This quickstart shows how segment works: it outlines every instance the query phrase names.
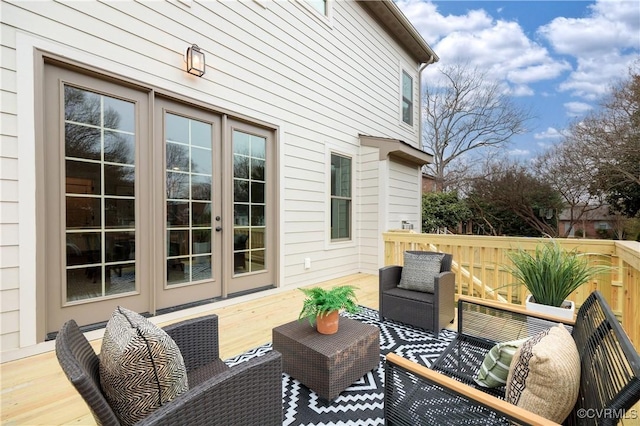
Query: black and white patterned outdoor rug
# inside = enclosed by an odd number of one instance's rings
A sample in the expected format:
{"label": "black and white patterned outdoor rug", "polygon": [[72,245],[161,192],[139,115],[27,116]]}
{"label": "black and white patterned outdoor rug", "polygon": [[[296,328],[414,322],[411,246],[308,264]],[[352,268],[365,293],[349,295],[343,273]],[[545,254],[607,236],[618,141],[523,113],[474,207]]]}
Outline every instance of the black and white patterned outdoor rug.
{"label": "black and white patterned outdoor rug", "polygon": [[[393,321],[379,322],[378,311],[362,306],[359,314],[345,314],[345,316],[370,324],[378,326],[380,330],[380,363],[377,369],[371,371],[340,394],[337,398],[330,402],[318,397],[314,392],[283,372],[283,396],[284,418],[283,425],[288,426],[304,425],[309,426],[371,426],[384,424],[383,406],[384,390],[384,356],[388,353],[392,352],[425,366],[430,366],[455,336],[455,332],[447,330],[441,331],[437,340],[432,332]],[[232,366],[272,350],[271,342],[225,361],[228,365]]]}

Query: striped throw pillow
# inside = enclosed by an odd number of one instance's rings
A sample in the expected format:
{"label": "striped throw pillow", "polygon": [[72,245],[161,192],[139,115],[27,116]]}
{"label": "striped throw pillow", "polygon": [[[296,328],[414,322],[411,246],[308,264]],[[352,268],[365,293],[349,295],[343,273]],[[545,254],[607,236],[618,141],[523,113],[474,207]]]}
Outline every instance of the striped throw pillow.
{"label": "striped throw pillow", "polygon": [[508,375],[510,366],[514,355],[519,346],[529,339],[527,338],[518,340],[501,342],[492,347],[485,357],[475,380],[479,386],[490,388],[505,386]]}

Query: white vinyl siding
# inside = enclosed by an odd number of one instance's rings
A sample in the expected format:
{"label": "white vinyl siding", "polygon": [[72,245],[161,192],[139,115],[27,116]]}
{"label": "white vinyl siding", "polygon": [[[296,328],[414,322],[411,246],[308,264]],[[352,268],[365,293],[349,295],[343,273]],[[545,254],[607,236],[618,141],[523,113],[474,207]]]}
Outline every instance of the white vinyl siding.
{"label": "white vinyl siding", "polygon": [[415,196],[416,191],[420,191],[420,171],[414,166],[408,166],[398,162],[390,161],[389,164],[388,203],[389,207],[387,229],[401,229],[402,221],[407,221],[413,224],[415,230],[420,230],[421,212],[421,198]]}
{"label": "white vinyl siding", "polygon": [[381,230],[380,212],[379,208],[381,179],[379,169],[386,164],[379,161],[378,149],[363,146],[360,151],[360,159],[357,172],[358,204],[358,219],[356,223],[356,229],[360,237],[360,251],[361,267],[364,272],[377,273],[379,265],[378,249],[381,242],[381,231],[386,231],[386,229]]}
{"label": "white vinyl siding", "polygon": [[[329,139],[339,152],[358,152],[360,133],[402,140],[418,148],[419,136],[414,128],[398,124],[398,67],[399,63],[418,66],[404,48],[357,2],[331,2],[332,26],[323,24],[295,2],[268,2],[267,7],[255,1],[201,2],[39,2],[3,1],[1,26],[2,62],[1,78],[3,135],[0,144],[2,209],[0,258],[2,339],[2,351],[35,342],[35,331],[18,332],[12,320],[19,312],[21,328],[35,329],[36,307],[28,305],[36,293],[32,270],[36,269],[32,212],[25,216],[20,213],[18,188],[34,185],[26,172],[19,172],[17,166],[19,146],[33,143],[32,131],[35,126],[33,84],[35,76],[34,48],[146,85],[174,93],[212,107],[277,127],[278,151],[280,265],[278,283],[285,287],[320,281],[366,270],[371,272],[378,261],[372,253],[376,234],[389,228],[375,229],[372,213],[362,216],[363,224],[352,226],[352,245],[329,250],[325,247],[329,230],[325,215],[327,201],[325,142]],[[353,155],[353,179],[362,187],[363,202],[355,190],[353,204],[356,219],[359,207],[374,202],[375,161],[367,155],[367,168],[358,169],[361,159]],[[193,42],[206,52],[207,73],[200,78],[185,73],[184,53]],[[26,148],[19,149],[31,157],[20,158],[20,165],[35,170],[35,155]],[[397,192],[407,195],[395,201],[398,209],[411,204],[409,191],[419,191],[405,188]],[[388,218],[396,229],[404,217]],[[304,258],[311,258],[311,269],[304,270]],[[411,179],[394,176],[398,185]],[[15,70],[20,63],[20,83]],[[30,199],[22,208],[36,202]],[[367,247],[364,257],[361,244]]]}
{"label": "white vinyl siding", "polygon": [[0,119],[2,123],[2,131],[0,137],[0,293],[1,306],[0,319],[0,348],[14,348],[19,346],[20,340],[19,326],[20,298],[19,261],[19,171],[18,166],[19,148],[17,134],[17,96],[16,83],[17,79],[16,64],[15,37],[9,29],[5,29],[4,24],[0,36],[2,66],[0,70]]}

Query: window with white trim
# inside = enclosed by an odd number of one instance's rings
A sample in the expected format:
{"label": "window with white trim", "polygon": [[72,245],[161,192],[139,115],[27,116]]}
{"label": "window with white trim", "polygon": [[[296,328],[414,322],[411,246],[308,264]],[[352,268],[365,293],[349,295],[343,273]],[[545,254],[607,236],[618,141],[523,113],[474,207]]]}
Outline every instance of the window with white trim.
{"label": "window with white trim", "polygon": [[407,124],[413,126],[413,79],[406,71],[402,71],[402,121]]}
{"label": "window with white trim", "polygon": [[312,8],[316,10],[323,15],[328,15],[327,4],[328,0],[307,0],[307,2]]}
{"label": "window with white trim", "polygon": [[352,193],[352,161],[350,157],[345,156],[332,153],[331,156],[331,241],[351,240]]}

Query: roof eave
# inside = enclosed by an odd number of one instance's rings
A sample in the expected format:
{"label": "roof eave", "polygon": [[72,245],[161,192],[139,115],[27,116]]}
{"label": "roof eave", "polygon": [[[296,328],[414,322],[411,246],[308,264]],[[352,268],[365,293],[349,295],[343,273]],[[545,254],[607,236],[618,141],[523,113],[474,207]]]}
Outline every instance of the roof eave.
{"label": "roof eave", "polygon": [[365,0],[358,0],[361,5],[373,15],[374,15],[390,34],[394,36],[405,48],[413,56],[421,63],[433,63],[438,61],[439,57],[422,37],[410,21],[406,17],[396,4],[391,0],[381,0],[377,1]]}

